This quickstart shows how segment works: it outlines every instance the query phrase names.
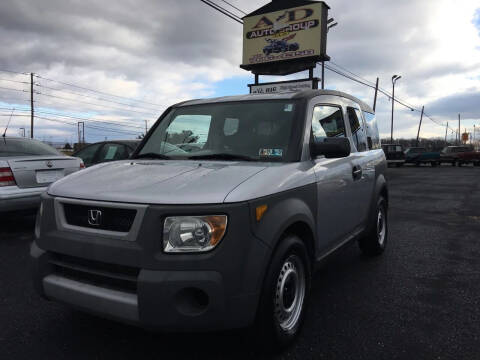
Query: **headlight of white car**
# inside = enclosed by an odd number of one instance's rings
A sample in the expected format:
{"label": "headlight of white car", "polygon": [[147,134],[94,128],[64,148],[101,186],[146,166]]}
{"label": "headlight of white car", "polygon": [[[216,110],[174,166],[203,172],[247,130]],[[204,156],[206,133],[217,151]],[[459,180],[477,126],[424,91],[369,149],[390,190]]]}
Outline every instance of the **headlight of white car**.
{"label": "headlight of white car", "polygon": [[226,232],[227,220],[227,215],[212,215],[210,216],[182,216],[166,217],[164,224],[163,239],[164,251],[170,253],[199,252],[205,252],[211,250],[219,244]]}

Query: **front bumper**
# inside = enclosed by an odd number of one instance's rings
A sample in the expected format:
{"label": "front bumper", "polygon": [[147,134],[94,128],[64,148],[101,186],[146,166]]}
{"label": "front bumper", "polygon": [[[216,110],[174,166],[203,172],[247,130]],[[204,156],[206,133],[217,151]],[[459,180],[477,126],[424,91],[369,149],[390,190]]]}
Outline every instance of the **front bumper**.
{"label": "front bumper", "polygon": [[[218,205],[213,207],[229,215],[229,226],[225,237],[215,250],[204,254],[165,254],[161,251],[158,226],[165,214],[171,214],[171,208],[147,207],[136,241],[128,241],[83,234],[66,229],[58,230],[53,216],[46,216],[51,210],[51,201],[46,200],[43,207],[44,214],[41,220],[41,235],[31,246],[34,285],[37,291],[48,299],[60,301],[91,313],[144,327],[170,331],[207,331],[247,327],[254,321],[264,275],[270,254],[270,249],[250,232],[248,204],[229,206]],[[205,213],[213,211],[208,205],[201,209],[175,207],[176,213]]]}
{"label": "front bumper", "polygon": [[40,203],[40,198],[41,194],[47,190],[47,187],[25,188],[20,188],[17,186],[9,186],[5,187],[0,187],[0,212],[14,211],[19,210],[34,209],[38,207]]}

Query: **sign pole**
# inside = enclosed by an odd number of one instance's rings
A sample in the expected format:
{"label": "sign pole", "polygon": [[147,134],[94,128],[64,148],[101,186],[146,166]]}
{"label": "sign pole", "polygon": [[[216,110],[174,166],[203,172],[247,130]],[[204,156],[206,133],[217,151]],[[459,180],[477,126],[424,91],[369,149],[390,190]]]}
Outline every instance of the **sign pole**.
{"label": "sign pole", "polygon": [[324,87],[325,71],[325,69],[324,67],[325,63],[326,62],[322,61],[322,69],[321,84],[321,88],[323,91]]}

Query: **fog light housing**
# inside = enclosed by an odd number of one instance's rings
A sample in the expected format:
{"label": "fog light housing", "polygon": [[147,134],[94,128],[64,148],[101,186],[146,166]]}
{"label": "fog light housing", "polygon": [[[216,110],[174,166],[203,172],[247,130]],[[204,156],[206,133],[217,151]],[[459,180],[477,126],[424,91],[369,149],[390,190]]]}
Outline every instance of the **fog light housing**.
{"label": "fog light housing", "polygon": [[227,215],[212,215],[210,216],[182,216],[166,217],[164,224],[163,238],[164,252],[170,253],[206,252],[212,249],[218,245],[222,239],[225,233],[227,224]]}

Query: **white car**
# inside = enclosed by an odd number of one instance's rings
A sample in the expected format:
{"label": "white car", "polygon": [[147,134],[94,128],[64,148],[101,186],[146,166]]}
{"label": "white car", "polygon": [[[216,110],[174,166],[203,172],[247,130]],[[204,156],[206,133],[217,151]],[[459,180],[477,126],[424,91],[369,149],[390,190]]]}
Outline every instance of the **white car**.
{"label": "white car", "polygon": [[48,186],[55,181],[84,167],[82,159],[66,156],[60,153],[52,147],[39,141],[26,138],[0,137],[0,213],[18,210],[34,209],[40,205],[40,194],[46,190]]}

